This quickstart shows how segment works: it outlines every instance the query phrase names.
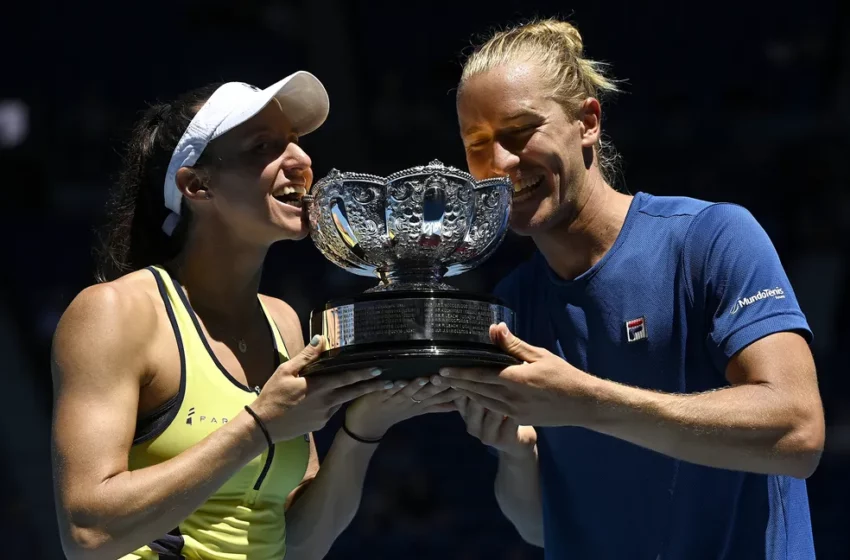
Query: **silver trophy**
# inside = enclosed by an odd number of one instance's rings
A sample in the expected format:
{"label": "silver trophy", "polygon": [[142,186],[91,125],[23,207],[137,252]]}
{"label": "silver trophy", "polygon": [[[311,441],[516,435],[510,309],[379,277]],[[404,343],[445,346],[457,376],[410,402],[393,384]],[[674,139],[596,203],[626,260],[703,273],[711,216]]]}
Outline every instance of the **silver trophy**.
{"label": "silver trophy", "polygon": [[379,284],[360,295],[330,302],[310,315],[311,334],[323,334],[328,342],[324,354],[305,371],[306,375],[369,367],[381,367],[384,378],[397,379],[432,375],[442,366],[505,366],[519,363],[490,342],[489,325],[503,321],[513,330],[515,314],[498,299],[490,296],[462,292],[444,282],[445,277],[457,275],[477,267],[495,251],[507,232],[513,186],[506,177],[479,181],[462,171],[433,160],[428,166],[417,166],[385,177],[333,170],[314,185],[305,200],[312,239],[319,250],[333,263],[357,275],[378,278]]}

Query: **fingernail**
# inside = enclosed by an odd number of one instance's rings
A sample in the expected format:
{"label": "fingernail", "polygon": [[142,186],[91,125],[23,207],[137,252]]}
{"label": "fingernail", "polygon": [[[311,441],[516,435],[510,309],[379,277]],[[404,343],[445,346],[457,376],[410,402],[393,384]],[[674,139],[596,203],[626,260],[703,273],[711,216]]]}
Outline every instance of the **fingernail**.
{"label": "fingernail", "polygon": [[428,382],[428,380],[424,379],[420,379],[418,382],[419,385],[422,386],[426,385]]}
{"label": "fingernail", "polygon": [[382,370],[378,368],[374,368],[370,371],[370,375],[373,376],[377,376],[381,374],[382,372]]}
{"label": "fingernail", "polygon": [[384,389],[392,389],[393,387],[393,382],[391,381],[386,381],[384,384]]}
{"label": "fingernail", "polygon": [[442,384],[442,380],[439,377],[435,377],[432,381],[433,384],[438,386]]}
{"label": "fingernail", "polygon": [[315,335],[311,338],[310,343],[310,345],[314,347],[318,346],[321,340],[321,336],[319,335]]}
{"label": "fingernail", "polygon": [[398,381],[400,382],[397,382],[396,386],[400,388],[404,388],[407,384],[407,383],[403,381]]}
{"label": "fingernail", "polygon": [[450,370],[446,368],[443,368],[439,370],[439,375],[442,376],[447,376],[450,372]]}

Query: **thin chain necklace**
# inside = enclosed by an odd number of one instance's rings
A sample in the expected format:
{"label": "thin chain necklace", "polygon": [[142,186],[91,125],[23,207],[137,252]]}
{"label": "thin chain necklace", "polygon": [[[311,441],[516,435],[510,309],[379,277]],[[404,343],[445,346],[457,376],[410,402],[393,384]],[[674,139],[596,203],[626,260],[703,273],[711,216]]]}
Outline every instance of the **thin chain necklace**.
{"label": "thin chain necklace", "polygon": [[[240,353],[245,354],[248,350],[248,346],[245,337],[250,330],[252,326],[250,321],[248,325],[245,329],[245,332],[242,337],[236,339],[237,347]],[[179,270],[179,264],[174,263],[177,265],[169,271],[169,267],[163,266],[172,278],[177,278],[177,274]],[[259,299],[257,299],[255,303],[259,304]],[[181,287],[181,289],[186,289]]]}
{"label": "thin chain necklace", "polygon": [[[237,347],[241,354],[245,354],[248,350],[248,346],[245,337],[250,333],[253,326],[253,322],[249,322],[242,336],[237,339]],[[255,301],[255,313],[258,308],[261,309],[261,305],[258,297]],[[265,318],[264,314],[261,315]]]}
{"label": "thin chain necklace", "polygon": [[240,353],[244,354],[248,352],[248,347],[247,343],[245,339],[252,327],[252,323],[249,323],[245,330],[244,334],[240,338],[236,339],[237,347]]}
{"label": "thin chain necklace", "polygon": [[246,339],[252,329],[253,325],[250,321],[249,323],[245,328],[242,334],[239,338],[233,337],[226,337],[235,341],[238,349],[241,354],[244,354],[248,352],[248,345]]}

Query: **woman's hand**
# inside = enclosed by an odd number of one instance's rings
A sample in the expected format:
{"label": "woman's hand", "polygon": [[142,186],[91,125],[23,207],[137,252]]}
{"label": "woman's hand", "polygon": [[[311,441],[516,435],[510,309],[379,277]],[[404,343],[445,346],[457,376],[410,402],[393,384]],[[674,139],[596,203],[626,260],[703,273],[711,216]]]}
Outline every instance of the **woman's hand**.
{"label": "woman's hand", "polygon": [[324,339],[317,334],[300,353],[280,366],[270,378],[251,407],[267,427],[274,442],[284,441],[322,428],[342,404],[368,394],[384,390],[392,386],[391,382],[374,378],[380,374],[380,370],[373,369],[357,370],[318,376],[299,376],[301,370],[319,357],[324,345]]}
{"label": "woman's hand", "polygon": [[445,383],[434,384],[426,378],[407,381],[399,380],[394,382],[391,388],[364,396],[358,399],[349,406],[346,413],[346,427],[353,433],[365,439],[380,439],[390,427],[399,422],[423,414],[456,410],[453,401],[460,396]]}

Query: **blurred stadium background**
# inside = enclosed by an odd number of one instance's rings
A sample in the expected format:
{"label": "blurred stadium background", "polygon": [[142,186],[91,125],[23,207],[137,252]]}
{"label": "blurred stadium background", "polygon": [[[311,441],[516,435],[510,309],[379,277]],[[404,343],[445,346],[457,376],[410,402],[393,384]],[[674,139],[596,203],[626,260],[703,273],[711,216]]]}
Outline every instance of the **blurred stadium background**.
{"label": "blurred stadium background", "polygon": [[[76,293],[91,282],[94,235],[129,127],[146,104],[212,81],[240,80],[264,86],[297,69],[308,69],[325,82],[331,98],[331,115],[324,127],[303,141],[319,178],[333,168],[383,174],[436,159],[462,168],[465,162],[454,115],[454,92],[462,55],[475,35],[530,16],[566,15],[580,28],[589,56],[609,62],[626,92],[603,106],[603,128],[623,157],[621,181],[629,190],[737,202],[751,210],[773,238],[815,334],[814,346],[828,421],[827,450],[809,488],[818,558],[850,559],[850,390],[850,251],[850,2],[839,0],[719,2],[710,3],[514,1],[398,3],[332,0],[149,0],[143,3],[106,2],[60,3],[33,0],[3,4],[0,20],[0,45],[4,51],[0,89],[0,182],[5,201],[0,205],[0,351],[4,383],[0,441],[0,558],[63,559],[55,527],[49,455],[50,394],[49,345],[58,317]],[[334,547],[329,558],[527,559],[541,557],[540,550],[524,545],[498,509],[491,489],[495,460],[465,432],[457,415],[415,419],[393,429],[373,460],[360,514]],[[306,322],[309,311],[331,297],[361,292],[373,283],[335,268],[308,241],[275,245],[268,260],[263,289],[290,302]],[[480,268],[455,280],[458,287],[485,291],[532,250],[529,241],[510,235],[497,255]],[[338,418],[316,437],[323,454],[339,424]]]}

